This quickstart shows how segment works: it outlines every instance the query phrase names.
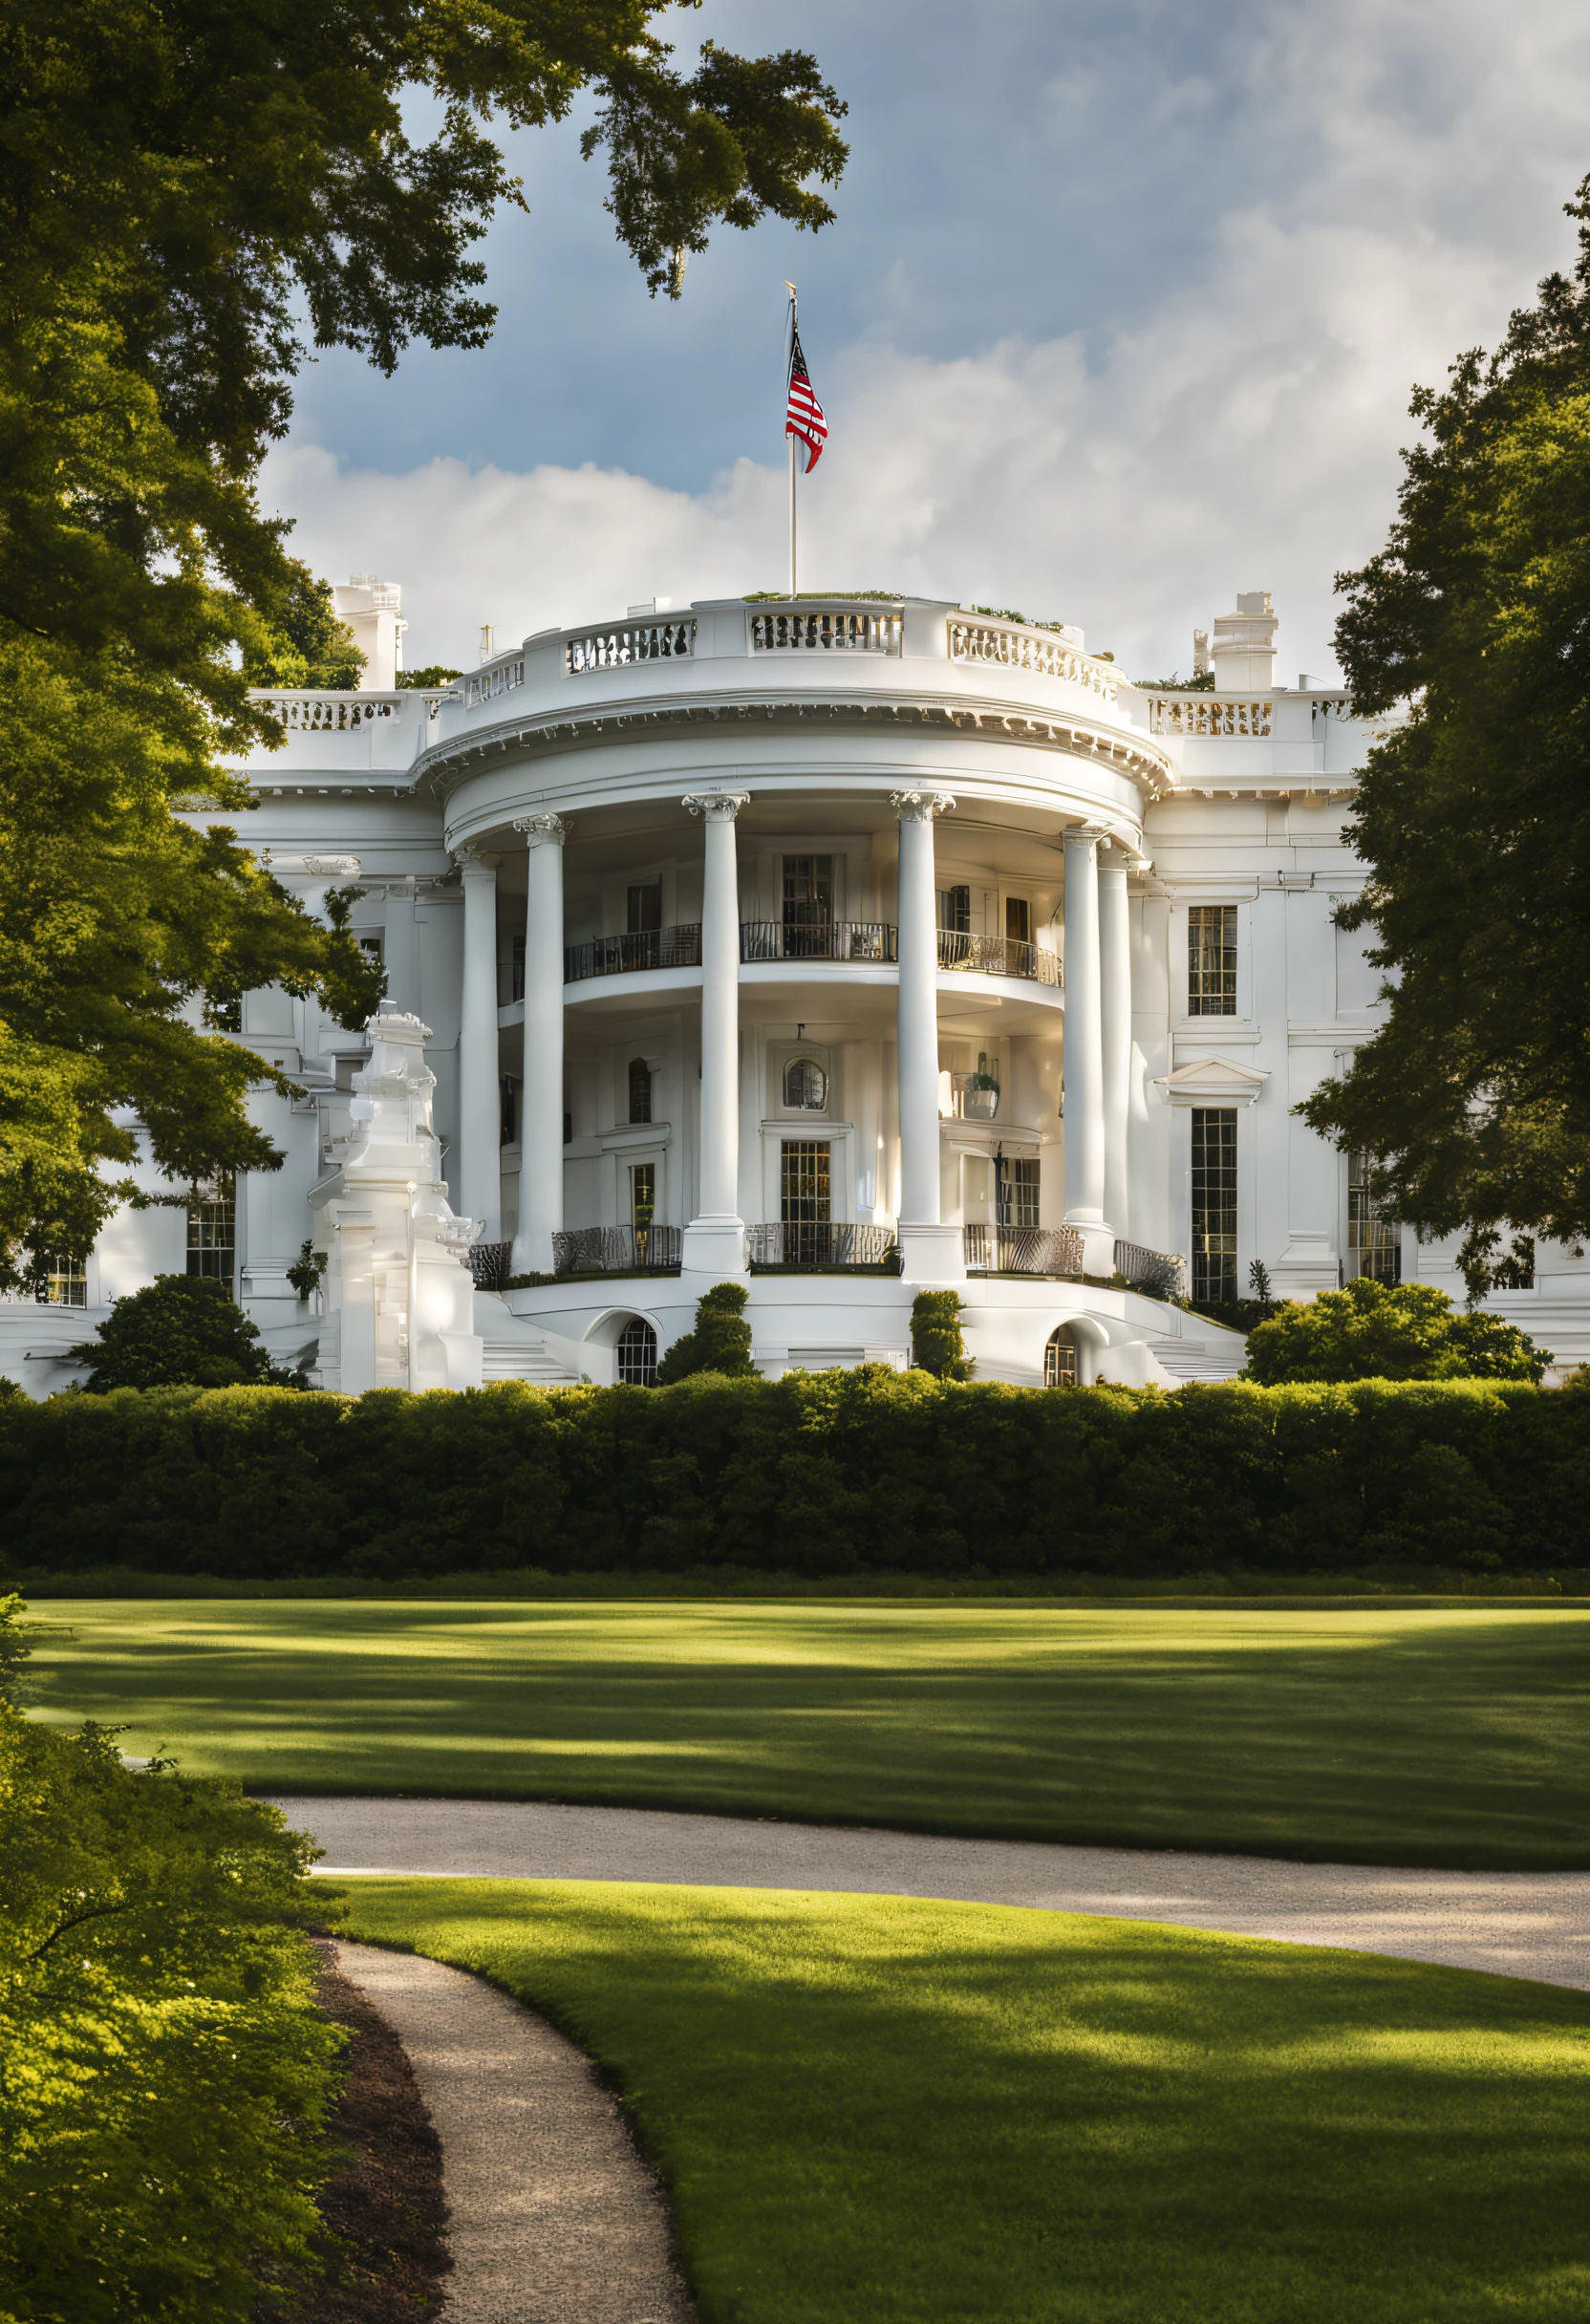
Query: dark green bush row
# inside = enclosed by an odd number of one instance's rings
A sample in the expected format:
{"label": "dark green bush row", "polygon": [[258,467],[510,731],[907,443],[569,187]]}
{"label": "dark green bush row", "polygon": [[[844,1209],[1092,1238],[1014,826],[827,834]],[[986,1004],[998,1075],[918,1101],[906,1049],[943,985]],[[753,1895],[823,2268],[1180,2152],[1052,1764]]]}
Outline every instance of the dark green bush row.
{"label": "dark green bush row", "polygon": [[68,1573],[119,1564],[134,1570],[235,1577],[410,1577],[536,1567],[555,1573],[683,1569],[717,1563],[813,1577],[892,1572],[944,1577],[1097,1573],[1148,1579],[1226,1569],[1282,1576],[1405,1565],[1539,1574],[1590,1563],[1590,1395],[1493,1383],[1192,1388],[1172,1396],[1108,1388],[1054,1393],[866,1369],[761,1381],[700,1376],[670,1389],[581,1389],[548,1395],[515,1384],[468,1394],[376,1392],[356,1400],[264,1388],[135,1390],[0,1409],[0,1550],[12,1569]]}

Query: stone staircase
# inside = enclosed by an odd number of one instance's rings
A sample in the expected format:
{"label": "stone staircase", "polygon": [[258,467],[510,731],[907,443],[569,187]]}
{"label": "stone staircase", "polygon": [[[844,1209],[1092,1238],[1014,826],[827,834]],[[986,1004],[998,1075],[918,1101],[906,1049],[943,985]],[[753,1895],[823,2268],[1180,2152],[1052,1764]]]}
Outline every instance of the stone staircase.
{"label": "stone staircase", "polygon": [[1224,1382],[1235,1379],[1245,1359],[1244,1345],[1239,1342],[1230,1347],[1205,1342],[1182,1341],[1163,1341],[1151,1343],[1151,1352],[1163,1369],[1180,1381]]}
{"label": "stone staircase", "polygon": [[579,1385],[578,1376],[563,1366],[540,1339],[505,1339],[485,1337],[483,1343],[483,1385],[516,1380],[544,1388],[562,1388]]}

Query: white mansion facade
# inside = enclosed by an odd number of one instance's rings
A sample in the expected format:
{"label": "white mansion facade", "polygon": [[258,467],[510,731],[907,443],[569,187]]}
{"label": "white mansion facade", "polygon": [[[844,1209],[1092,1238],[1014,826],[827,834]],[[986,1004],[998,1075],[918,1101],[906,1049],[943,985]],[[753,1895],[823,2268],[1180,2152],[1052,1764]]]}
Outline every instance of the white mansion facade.
{"label": "white mansion facade", "polygon": [[[288,740],[247,762],[259,803],[242,835],[313,909],[331,886],[357,885],[355,928],[384,963],[389,997],[373,1027],[351,1033],[276,989],[247,994],[238,1031],[302,1091],[254,1101],[286,1163],[181,1207],[118,1213],[83,1267],[61,1266],[50,1303],[0,1302],[0,1368],[42,1395],[78,1377],[64,1359],[118,1297],[168,1271],[224,1275],[280,1361],[332,1388],[645,1378],[711,1283],[741,1280],[761,1368],[908,1362],[911,1301],[923,1286],[957,1289],[978,1378],[1174,1384],[1235,1372],[1241,1338],[1163,1294],[1214,1302],[1246,1295],[1257,1260],[1278,1296],[1307,1298],[1359,1272],[1427,1279],[1461,1294],[1451,1254],[1376,1216],[1352,1166],[1292,1111],[1378,1024],[1377,975],[1331,915],[1364,876],[1342,831],[1370,735],[1341,691],[1274,683],[1276,616],[1260,594],[1214,625],[1214,691],[1143,689],[1081,636],[915,599],[650,604],[607,626],[542,632],[439,691],[398,688],[398,592],[370,584],[337,593],[369,656],[362,692],[272,696]],[[1567,1362],[1590,1356],[1590,1263],[1546,1245],[1493,1302]],[[308,1241],[324,1272],[307,1294],[289,1280]]]}

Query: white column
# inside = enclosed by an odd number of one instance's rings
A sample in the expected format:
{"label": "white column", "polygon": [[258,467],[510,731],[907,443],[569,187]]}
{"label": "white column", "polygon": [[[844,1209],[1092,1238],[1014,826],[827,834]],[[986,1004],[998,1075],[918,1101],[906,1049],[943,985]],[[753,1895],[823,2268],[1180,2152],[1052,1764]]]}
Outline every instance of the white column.
{"label": "white column", "polygon": [[912,790],[890,795],[899,820],[898,915],[898,1093],[901,1161],[898,1236],[904,1280],[919,1282],[952,1282],[964,1279],[963,1237],[958,1226],[941,1224],[937,1010],[937,925],[934,827],[935,817],[956,806],[952,796]]}
{"label": "white column", "polygon": [[1116,1236],[1127,1237],[1128,1216],[1128,1129],[1132,1029],[1130,936],[1127,888],[1128,857],[1114,847],[1101,854],[1098,861],[1099,933],[1101,975],[1102,1079],[1105,1138],[1104,1212]]}
{"label": "white column", "polygon": [[451,1200],[463,1216],[483,1221],[483,1241],[495,1243],[501,1236],[500,1097],[497,958],[497,856],[465,849],[458,858],[463,895],[463,953],[460,1048],[459,1159],[451,1173]]}
{"label": "white column", "polygon": [[518,1222],[510,1262],[514,1274],[552,1272],[554,1236],[563,1226],[564,979],[563,848],[567,826],[553,813],[515,820],[514,828],[526,836],[527,854],[521,1150]]}
{"label": "white column", "polygon": [[1064,835],[1064,981],[1065,1010],[1062,1108],[1064,1132],[1065,1221],[1083,1232],[1085,1273],[1108,1275],[1113,1269],[1113,1237],[1105,1221],[1106,1151],[1102,987],[1099,913],[1098,847],[1104,832],[1085,827]]}
{"label": "white column", "polygon": [[383,945],[383,957],[388,999],[394,1007],[406,1014],[419,1014],[420,1004],[416,911],[417,882],[412,876],[387,891]]}
{"label": "white column", "polygon": [[738,1210],[739,1143],[739,1043],[740,918],[735,818],[750,795],[725,792],[686,796],[681,804],[705,826],[701,947],[702,974],[698,1213],[684,1229],[683,1267],[721,1276],[743,1273],[745,1266],[744,1226]]}

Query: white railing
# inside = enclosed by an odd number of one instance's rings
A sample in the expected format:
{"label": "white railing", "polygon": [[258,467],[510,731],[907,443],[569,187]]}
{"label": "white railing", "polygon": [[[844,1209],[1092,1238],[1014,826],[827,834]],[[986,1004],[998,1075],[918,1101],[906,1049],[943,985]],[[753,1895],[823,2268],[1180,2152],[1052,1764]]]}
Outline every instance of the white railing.
{"label": "white railing", "polygon": [[523,655],[498,662],[468,678],[466,684],[466,706],[471,708],[521,686],[525,680],[525,661]]}
{"label": "white railing", "polygon": [[850,606],[813,609],[787,607],[753,612],[750,621],[752,653],[819,651],[846,651],[896,655],[901,651],[902,616],[897,611]]}
{"label": "white railing", "polygon": [[948,627],[950,659],[1026,670],[1084,685],[1113,702],[1121,675],[1113,664],[1087,655],[1054,634],[1027,625],[984,618],[951,617]]}
{"label": "white railing", "polygon": [[409,697],[402,692],[275,692],[250,689],[249,699],[277,718],[290,732],[352,732],[396,716]]}
{"label": "white railing", "polygon": [[1272,700],[1224,696],[1208,691],[1180,694],[1156,694],[1150,696],[1150,721],[1151,733],[1198,737],[1261,738],[1272,735]]}
{"label": "white railing", "polygon": [[693,618],[677,620],[660,618],[599,630],[569,640],[566,647],[566,669],[570,676],[591,670],[623,667],[657,660],[693,657],[697,625]]}

